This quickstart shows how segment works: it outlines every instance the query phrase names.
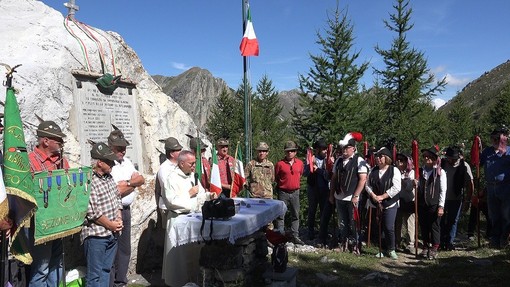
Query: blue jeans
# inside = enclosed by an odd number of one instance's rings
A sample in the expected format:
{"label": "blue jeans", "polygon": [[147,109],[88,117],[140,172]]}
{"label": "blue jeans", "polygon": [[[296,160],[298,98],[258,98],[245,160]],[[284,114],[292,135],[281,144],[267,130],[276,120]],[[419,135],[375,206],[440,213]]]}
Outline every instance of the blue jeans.
{"label": "blue jeans", "polygon": [[392,207],[387,209],[384,209],[382,219],[382,230],[384,233],[385,241],[386,245],[386,249],[388,252],[391,251],[395,250],[395,226],[396,216],[398,209],[398,205],[396,205]]}
{"label": "blue jeans", "polygon": [[448,247],[448,245],[453,245],[457,232],[457,227],[461,212],[462,208],[462,200],[445,200],[444,214],[441,218],[441,227],[440,225],[441,231],[440,230],[441,238],[441,243],[444,247]]}
{"label": "blue jeans", "polygon": [[52,241],[51,241],[44,244],[34,245],[31,250],[31,254],[33,258],[33,261],[30,268],[30,275],[29,286],[42,287],[50,287],[58,286],[60,281],[62,280],[63,269],[62,260],[62,239],[57,239]]}
{"label": "blue jeans", "polygon": [[110,280],[110,273],[117,250],[117,239],[112,235],[105,237],[98,237],[90,236],[85,239],[83,244],[84,246],[84,250],[87,263],[86,286],[102,287],[109,286]]}
{"label": "blue jeans", "polygon": [[506,244],[507,239],[510,231],[510,184],[500,184],[502,185],[491,186],[487,186],[487,199],[489,215],[492,224],[491,237],[490,243],[492,247],[500,248],[502,244]]}

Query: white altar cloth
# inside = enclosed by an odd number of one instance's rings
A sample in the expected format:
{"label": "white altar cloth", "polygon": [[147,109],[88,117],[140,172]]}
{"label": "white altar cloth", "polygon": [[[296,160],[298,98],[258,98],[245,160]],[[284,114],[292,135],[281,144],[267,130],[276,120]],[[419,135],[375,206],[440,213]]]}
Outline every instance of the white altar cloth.
{"label": "white altar cloth", "polygon": [[[283,216],[287,209],[286,205],[282,201],[270,199],[242,198],[235,198],[234,201],[241,204],[239,213],[227,220],[213,220],[213,229],[212,240],[219,240],[227,239],[233,245],[237,239],[245,237],[254,233],[274,220],[279,216]],[[170,240],[173,246],[177,246],[195,242],[201,242],[212,239],[209,237],[210,229],[210,220],[206,220],[204,226],[203,233],[204,239],[200,232],[202,221],[202,217],[201,213],[192,213],[178,216],[170,231]]]}

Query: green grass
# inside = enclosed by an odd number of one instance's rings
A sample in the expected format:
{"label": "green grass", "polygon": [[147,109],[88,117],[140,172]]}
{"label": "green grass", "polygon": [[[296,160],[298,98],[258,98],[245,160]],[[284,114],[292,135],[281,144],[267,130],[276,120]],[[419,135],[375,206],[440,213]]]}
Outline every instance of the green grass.
{"label": "green grass", "polygon": [[[477,249],[473,248],[461,251],[441,252],[437,260],[424,260],[416,259],[410,255],[399,253],[399,260],[395,261],[388,258],[379,259],[374,256],[377,252],[376,248],[372,247],[363,249],[363,255],[358,257],[354,255],[335,251],[320,251],[312,253],[289,253],[289,266],[298,268],[298,286],[410,286],[414,287],[447,286],[507,286],[510,281],[510,253],[509,249],[498,251],[486,248]],[[319,272],[333,281],[327,282],[318,277]],[[369,280],[365,279],[370,274],[383,275]]]}

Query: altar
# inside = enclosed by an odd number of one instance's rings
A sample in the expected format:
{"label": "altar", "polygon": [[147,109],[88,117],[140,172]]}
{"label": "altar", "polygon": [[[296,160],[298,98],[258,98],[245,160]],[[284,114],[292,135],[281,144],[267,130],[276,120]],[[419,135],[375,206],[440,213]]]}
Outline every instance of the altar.
{"label": "altar", "polygon": [[235,198],[234,200],[239,209],[238,213],[226,220],[213,220],[211,234],[210,229],[211,220],[205,220],[201,235],[202,217],[201,213],[192,213],[178,216],[169,232],[170,241],[176,250],[181,250],[186,253],[188,269],[188,280],[204,286],[213,285],[215,281],[221,280],[225,287],[229,282],[233,282],[233,286],[241,286],[252,269],[260,263],[267,261],[267,241],[262,229],[278,217],[285,214],[287,209],[284,202],[278,200],[247,198]]}
{"label": "altar", "polygon": [[[268,199],[242,198],[234,198],[235,204],[239,203],[239,212],[234,216],[227,220],[213,220],[213,225],[212,240],[227,240],[229,243],[234,244],[236,240],[252,234],[259,230],[274,220],[280,215],[284,215],[287,209],[283,201]],[[203,232],[203,239],[200,233],[202,222],[202,217],[201,213],[192,213],[185,215],[180,215],[176,220],[169,234],[172,246],[177,246],[194,242],[202,242],[205,240],[211,240],[209,236],[210,232],[210,220],[205,221]]]}

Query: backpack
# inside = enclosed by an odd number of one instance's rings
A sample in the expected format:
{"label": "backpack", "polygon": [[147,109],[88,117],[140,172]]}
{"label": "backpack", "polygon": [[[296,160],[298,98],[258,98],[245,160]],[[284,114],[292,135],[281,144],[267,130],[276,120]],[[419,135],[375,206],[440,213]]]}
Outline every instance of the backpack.
{"label": "backpack", "polygon": [[285,243],[276,244],[271,255],[271,261],[273,268],[274,272],[281,273],[285,272],[286,268],[287,268],[288,258],[288,254]]}

